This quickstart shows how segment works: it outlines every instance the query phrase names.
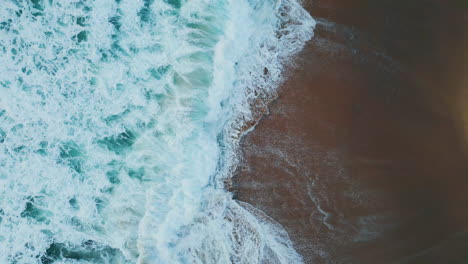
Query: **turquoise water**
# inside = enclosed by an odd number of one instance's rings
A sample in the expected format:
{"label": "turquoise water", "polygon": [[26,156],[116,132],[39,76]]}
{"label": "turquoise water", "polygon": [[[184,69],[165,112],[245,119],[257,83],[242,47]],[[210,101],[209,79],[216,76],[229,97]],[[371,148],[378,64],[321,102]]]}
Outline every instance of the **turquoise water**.
{"label": "turquoise water", "polygon": [[236,202],[223,187],[223,181],[230,177],[237,163],[236,151],[240,129],[253,115],[249,104],[257,98],[270,95],[281,81],[282,66],[312,37],[314,21],[295,0],[190,0],[66,0],[2,0],[0,12],[0,263],[261,263],[268,260],[283,263],[301,263],[301,258],[293,248],[285,231],[271,219],[249,205]]}

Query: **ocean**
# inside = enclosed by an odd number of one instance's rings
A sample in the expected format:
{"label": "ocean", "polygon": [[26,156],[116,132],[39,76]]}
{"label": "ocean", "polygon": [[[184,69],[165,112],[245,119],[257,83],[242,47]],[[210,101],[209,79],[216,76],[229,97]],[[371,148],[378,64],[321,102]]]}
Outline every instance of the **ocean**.
{"label": "ocean", "polygon": [[96,1],[2,0],[0,12],[0,263],[302,263],[302,258],[295,250],[285,230],[271,218],[248,204],[234,200],[226,186],[239,161],[239,140],[247,124],[256,118],[255,107],[273,96],[283,77],[284,69],[312,36],[315,22],[296,0],[102,0]]}

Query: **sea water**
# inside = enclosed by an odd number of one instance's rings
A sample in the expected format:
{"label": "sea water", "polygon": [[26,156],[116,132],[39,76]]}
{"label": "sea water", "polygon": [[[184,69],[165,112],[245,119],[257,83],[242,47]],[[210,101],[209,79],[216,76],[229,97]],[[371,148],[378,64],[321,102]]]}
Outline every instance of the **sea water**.
{"label": "sea water", "polygon": [[312,35],[314,21],[295,0],[0,0],[0,263],[298,263],[302,261],[282,227],[253,207],[233,200],[222,184],[231,176],[237,162],[237,145],[243,125],[253,118],[252,102],[273,93],[280,82],[283,67]]}

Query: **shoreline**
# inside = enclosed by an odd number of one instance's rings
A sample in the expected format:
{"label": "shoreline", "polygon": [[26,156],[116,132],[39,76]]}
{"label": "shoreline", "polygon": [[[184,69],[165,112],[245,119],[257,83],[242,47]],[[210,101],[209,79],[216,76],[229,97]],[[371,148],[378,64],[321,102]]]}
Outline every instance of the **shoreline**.
{"label": "shoreline", "polygon": [[[462,250],[468,248],[468,213],[459,210],[468,200],[463,194],[468,182],[462,175],[468,175],[466,150],[463,146],[466,125],[458,114],[464,102],[456,96],[462,91],[464,56],[452,56],[453,49],[465,55],[464,44],[467,38],[452,33],[460,31],[461,11],[435,1],[421,1],[415,5],[425,12],[414,15],[414,6],[385,1],[383,7],[375,6],[365,7],[364,1],[350,5],[343,0],[307,2],[303,4],[318,22],[315,35],[297,57],[296,66],[286,73],[286,82],[278,89],[278,98],[269,104],[270,113],[262,115],[254,131],[241,138],[242,163],[233,178],[234,198],[253,205],[283,225],[306,263],[372,263],[378,262],[430,263],[426,261],[459,261],[467,258]],[[377,16],[375,24],[368,24],[372,16]],[[452,27],[449,32],[442,31],[447,27]],[[425,17],[435,11],[432,18]]]}

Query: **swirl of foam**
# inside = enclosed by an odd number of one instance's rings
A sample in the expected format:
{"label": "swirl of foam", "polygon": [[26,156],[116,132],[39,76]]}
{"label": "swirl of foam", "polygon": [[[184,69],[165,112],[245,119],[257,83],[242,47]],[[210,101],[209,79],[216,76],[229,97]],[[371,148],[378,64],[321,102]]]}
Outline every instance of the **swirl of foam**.
{"label": "swirl of foam", "polygon": [[261,263],[265,261],[284,263],[298,263],[302,260],[294,250],[285,232],[277,223],[249,205],[236,202],[224,188],[222,182],[230,177],[237,163],[238,135],[245,123],[256,117],[252,102],[270,97],[280,83],[283,67],[312,35],[314,21],[295,0],[220,0],[157,0],[114,0],[84,1],[5,0],[0,11],[0,200],[0,253],[0,263]]}

